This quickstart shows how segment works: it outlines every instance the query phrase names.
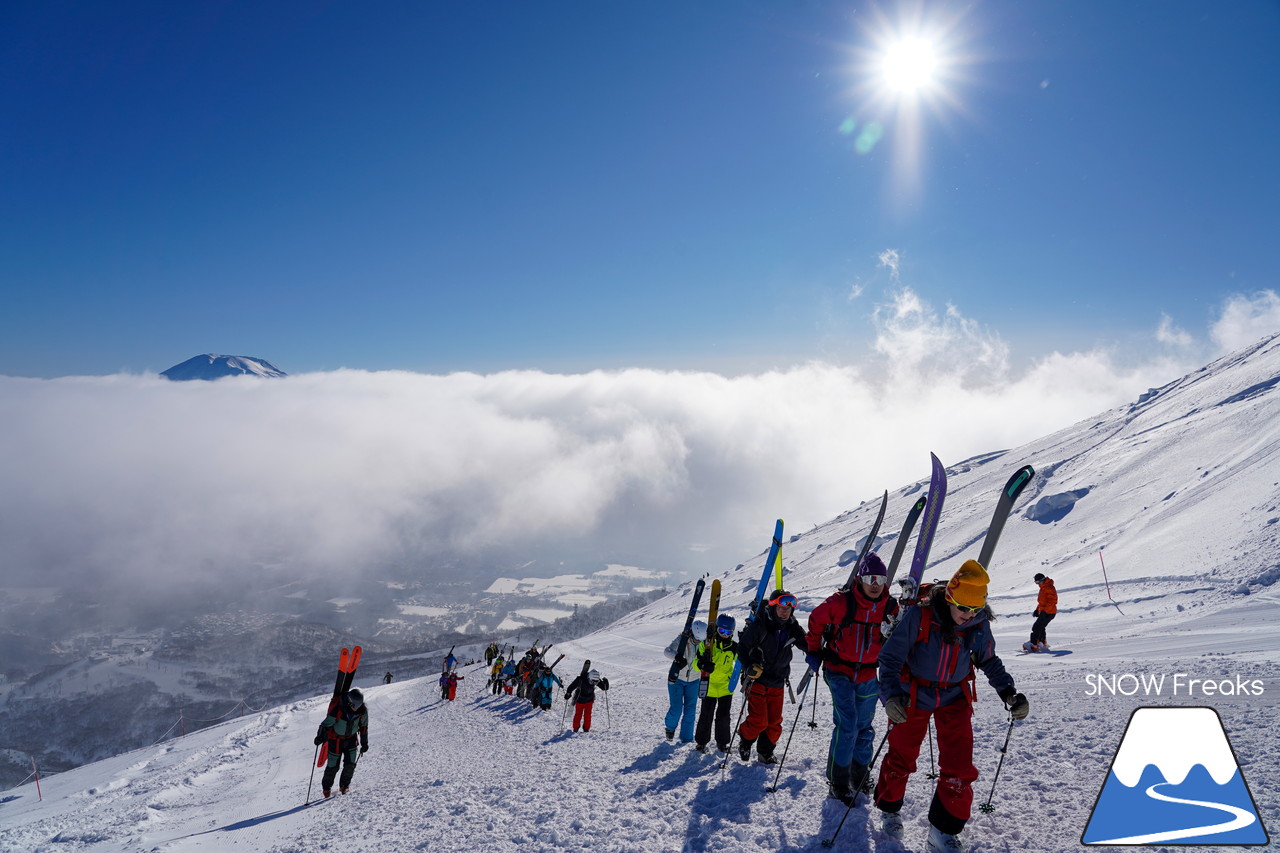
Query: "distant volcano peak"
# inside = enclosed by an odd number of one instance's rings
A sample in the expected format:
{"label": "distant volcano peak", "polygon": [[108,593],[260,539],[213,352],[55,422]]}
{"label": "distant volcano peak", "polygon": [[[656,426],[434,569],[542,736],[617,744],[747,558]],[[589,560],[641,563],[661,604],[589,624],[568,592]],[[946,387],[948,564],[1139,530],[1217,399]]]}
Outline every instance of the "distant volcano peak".
{"label": "distant volcano peak", "polygon": [[201,380],[213,380],[228,376],[249,375],[263,377],[283,377],[288,375],[266,359],[246,356],[232,356],[206,353],[187,360],[164,371],[160,375],[174,381]]}

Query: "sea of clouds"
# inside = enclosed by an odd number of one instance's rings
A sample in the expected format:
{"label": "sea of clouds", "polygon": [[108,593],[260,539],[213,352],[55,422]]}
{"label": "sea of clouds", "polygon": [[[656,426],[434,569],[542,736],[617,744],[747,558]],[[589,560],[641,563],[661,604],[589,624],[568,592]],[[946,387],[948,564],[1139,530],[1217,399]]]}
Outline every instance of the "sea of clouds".
{"label": "sea of clouds", "polygon": [[1280,299],[1271,291],[1231,298],[1200,337],[1175,327],[1166,316],[1153,323],[1148,356],[1123,364],[1108,350],[1057,353],[1018,365],[999,334],[948,306],[940,312],[901,286],[873,312],[874,354],[858,365],[813,362],[753,375],[635,369],[562,375],[533,371],[440,375],[342,370],[270,380],[233,378],[212,382],[171,382],[152,374],[38,379],[0,377],[0,552],[9,585],[136,584],[159,587],[214,573],[228,582],[284,567],[293,575],[344,573],[392,564],[426,576],[459,560],[502,573],[531,560],[526,575],[615,562],[691,575],[731,565],[764,547],[774,518],[786,518],[789,533],[803,531],[889,489],[927,477],[930,450],[947,462],[1018,445],[1120,404],[1280,327]]}

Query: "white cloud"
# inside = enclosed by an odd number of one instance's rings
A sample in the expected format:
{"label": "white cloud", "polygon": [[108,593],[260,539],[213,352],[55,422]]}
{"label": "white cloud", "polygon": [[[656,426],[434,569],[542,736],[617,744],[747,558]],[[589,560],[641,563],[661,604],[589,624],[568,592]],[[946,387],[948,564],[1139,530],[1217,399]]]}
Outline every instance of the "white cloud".
{"label": "white cloud", "polygon": [[[785,517],[793,530],[807,528],[881,492],[926,476],[929,450],[948,462],[1026,442],[1135,397],[1197,366],[1167,358],[1121,367],[1107,350],[1058,354],[1018,367],[1001,335],[949,306],[941,313],[905,287],[874,310],[874,355],[857,366],[816,362],[761,374],[738,376],[639,369],[564,375],[519,370],[488,375],[342,371],[264,380],[173,383],[150,375],[44,380],[0,378],[0,446],[22,450],[0,456],[0,560],[16,580],[181,583],[200,576],[230,583],[261,566],[340,575],[385,562],[429,572],[444,566],[480,565],[501,573],[534,558],[538,565],[624,563],[680,573],[731,565],[762,545],[774,518]],[[1226,307],[1214,338],[1277,309],[1273,295]]]}
{"label": "white cloud", "polygon": [[1157,330],[1156,337],[1160,343],[1179,347],[1188,347],[1194,344],[1194,338],[1183,329],[1177,326],[1169,315],[1162,313],[1160,323]]}
{"label": "white cloud", "polygon": [[894,249],[885,249],[878,257],[879,266],[889,269],[891,278],[895,283],[899,281],[900,271],[900,254],[898,250]]}
{"label": "white cloud", "polygon": [[1251,344],[1265,336],[1280,331],[1280,298],[1275,291],[1268,289],[1248,295],[1236,294],[1226,299],[1218,318],[1211,327],[1210,336],[1221,355]]}

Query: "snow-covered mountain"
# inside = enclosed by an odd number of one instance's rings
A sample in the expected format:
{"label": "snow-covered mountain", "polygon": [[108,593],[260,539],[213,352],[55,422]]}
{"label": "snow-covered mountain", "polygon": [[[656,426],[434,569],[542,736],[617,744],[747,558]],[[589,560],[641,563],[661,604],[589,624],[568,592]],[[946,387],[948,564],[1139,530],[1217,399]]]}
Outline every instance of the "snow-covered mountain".
{"label": "snow-covered mountain", "polygon": [[[1019,448],[949,462],[949,490],[925,578],[943,578],[978,550],[1000,488],[1016,467],[1029,462],[1038,473],[1016,506],[990,568],[997,648],[1032,708],[1028,720],[1014,725],[996,789],[991,786],[1010,723],[994,692],[980,679],[975,715],[976,802],[991,801],[993,813],[976,812],[962,837],[970,851],[1085,851],[1080,841],[1133,711],[1142,706],[1212,707],[1221,720],[1262,821],[1272,833],[1280,824],[1277,654],[1280,644],[1280,340],[1277,335],[1123,405]],[[458,702],[442,702],[431,679],[381,685],[378,671],[358,676],[371,708],[371,750],[361,763],[351,794],[304,808],[323,694],[46,779],[41,802],[32,783],[0,795],[0,850],[174,851],[243,849],[280,851],[452,850],[819,851],[846,812],[827,797],[823,769],[830,730],[830,702],[821,683],[786,713],[794,734],[773,795],[774,768],[715,760],[662,738],[667,661],[661,650],[678,632],[692,593],[688,585],[591,635],[555,648],[568,656],[557,671],[572,676],[586,657],[612,681],[589,734],[562,734],[562,700],[548,713],[533,712],[522,700],[488,693],[480,666],[465,668]],[[837,560],[869,532],[880,495],[863,495],[857,508],[785,542],[786,586],[799,597],[802,617],[844,581],[848,571]],[[865,805],[849,816],[835,850],[923,850],[931,788],[926,749],[907,792],[905,845],[880,835]],[[1052,654],[1017,654],[1031,627],[1038,571],[1056,579],[1060,616],[1048,627]],[[721,574],[724,610],[742,618],[763,567],[764,552]],[[893,489],[878,548],[891,547],[908,507],[927,484],[929,447],[920,447],[921,480]],[[767,545],[774,519],[761,518],[760,545]],[[104,726],[129,709],[103,708]]]}
{"label": "snow-covered mountain", "polygon": [[230,356],[209,353],[196,356],[164,371],[160,375],[174,381],[199,380],[213,380],[228,376],[248,375],[274,378],[288,375],[266,359],[246,356]]}

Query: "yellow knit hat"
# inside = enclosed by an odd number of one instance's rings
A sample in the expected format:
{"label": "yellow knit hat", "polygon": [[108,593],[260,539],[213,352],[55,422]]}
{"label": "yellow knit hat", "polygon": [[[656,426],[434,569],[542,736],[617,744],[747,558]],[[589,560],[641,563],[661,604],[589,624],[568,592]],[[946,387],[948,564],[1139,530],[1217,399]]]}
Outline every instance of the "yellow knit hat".
{"label": "yellow knit hat", "polygon": [[981,564],[975,560],[971,559],[965,562],[955,573],[947,584],[947,597],[949,601],[967,607],[980,607],[986,604],[988,580],[987,572]]}

